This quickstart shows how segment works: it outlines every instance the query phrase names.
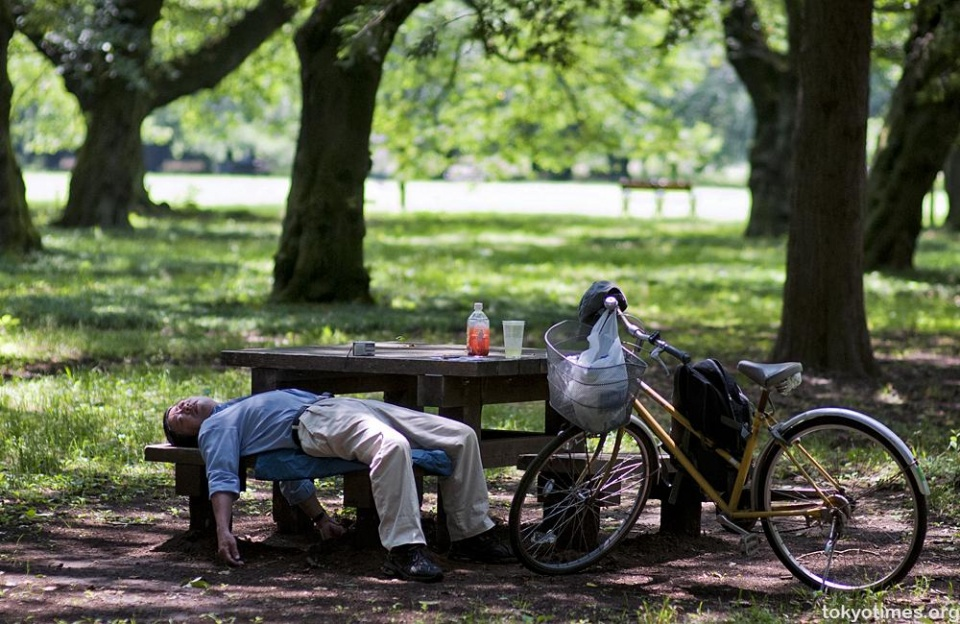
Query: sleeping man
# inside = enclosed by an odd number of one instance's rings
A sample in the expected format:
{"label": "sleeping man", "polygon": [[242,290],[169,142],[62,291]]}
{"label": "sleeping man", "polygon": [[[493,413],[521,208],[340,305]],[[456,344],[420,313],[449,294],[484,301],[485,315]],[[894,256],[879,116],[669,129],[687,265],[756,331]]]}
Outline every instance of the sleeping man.
{"label": "sleeping man", "polygon": [[[488,516],[488,493],[475,431],[460,422],[378,401],[316,394],[292,389],[266,392],[219,403],[208,397],[191,397],[179,401],[165,411],[163,423],[167,440],[175,446],[198,446],[204,460],[216,527],[219,556],[232,566],[243,564],[231,526],[232,507],[240,492],[239,468],[241,457],[281,449],[300,449],[308,455],[356,460],[369,465],[374,502],[380,519],[379,537],[388,552],[382,570],[388,576],[423,582],[441,581],[444,572],[427,554],[411,457],[411,448],[443,450],[453,462],[453,474],[438,481],[451,542],[450,558],[485,563],[503,563],[515,561],[508,547],[492,535],[493,522]],[[345,530],[328,516],[317,499],[313,480],[281,481],[281,490],[291,505],[298,506],[312,518],[323,538],[338,538]]]}

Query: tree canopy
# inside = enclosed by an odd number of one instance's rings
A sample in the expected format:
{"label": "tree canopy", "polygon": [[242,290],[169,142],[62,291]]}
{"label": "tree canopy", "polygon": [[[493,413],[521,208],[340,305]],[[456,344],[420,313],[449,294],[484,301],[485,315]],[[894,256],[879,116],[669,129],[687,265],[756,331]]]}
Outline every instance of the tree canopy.
{"label": "tree canopy", "polygon": [[551,52],[539,33],[514,32],[489,37],[484,14],[458,2],[435,2],[417,12],[403,31],[387,64],[375,127],[396,160],[400,177],[436,176],[458,157],[467,157],[491,176],[528,176],[539,171],[561,172],[580,162],[605,171],[608,157],[644,162],[652,175],[668,175],[677,168],[688,175],[710,163],[722,143],[710,125],[676,115],[675,106],[698,87],[710,67],[720,63],[715,54],[662,46],[664,34],[671,27],[670,15],[661,11],[638,21],[622,16],[615,18],[588,11],[569,16],[562,48]]}

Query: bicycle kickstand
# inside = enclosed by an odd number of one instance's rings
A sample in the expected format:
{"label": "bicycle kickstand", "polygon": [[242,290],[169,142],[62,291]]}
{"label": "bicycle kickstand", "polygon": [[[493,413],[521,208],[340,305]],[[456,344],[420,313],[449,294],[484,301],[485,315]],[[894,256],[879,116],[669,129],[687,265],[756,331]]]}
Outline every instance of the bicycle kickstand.
{"label": "bicycle kickstand", "polygon": [[751,556],[759,550],[761,543],[760,536],[745,529],[739,526],[731,520],[725,514],[721,514],[716,517],[721,525],[739,535],[740,549],[743,555],[747,556]]}

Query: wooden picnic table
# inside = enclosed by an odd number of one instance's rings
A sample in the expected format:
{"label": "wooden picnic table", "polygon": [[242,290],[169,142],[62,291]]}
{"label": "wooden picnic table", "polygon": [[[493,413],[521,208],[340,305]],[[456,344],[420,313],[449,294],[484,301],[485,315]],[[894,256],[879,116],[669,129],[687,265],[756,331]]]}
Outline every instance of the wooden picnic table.
{"label": "wooden picnic table", "polygon": [[[468,357],[463,345],[434,345],[399,342],[377,342],[373,356],[353,356],[351,345],[277,348],[252,348],[222,351],[221,360],[226,366],[245,367],[251,369],[251,390],[255,393],[284,388],[298,388],[314,392],[328,391],[338,394],[382,393],[384,401],[420,410],[435,408],[437,414],[468,424],[478,433],[484,467],[515,466],[519,455],[539,451],[559,429],[564,420],[548,405],[547,356],[543,349],[524,349],[521,358],[506,359],[501,349],[492,349],[487,357]],[[502,430],[484,426],[483,407],[487,405],[539,401],[544,405],[544,426],[536,431]]]}
{"label": "wooden picnic table", "polygon": [[[374,355],[354,355],[352,345],[226,350],[221,353],[221,362],[227,366],[244,367],[251,369],[251,389],[253,393],[286,388],[297,388],[318,393],[351,394],[382,393],[383,401],[423,411],[435,410],[438,415],[469,424],[477,433],[484,467],[516,466],[520,455],[536,453],[552,439],[565,421],[548,403],[547,361],[544,349],[524,349],[520,358],[506,359],[500,347],[484,357],[469,357],[463,345],[435,345],[400,342],[377,342]],[[483,408],[489,404],[539,402],[544,406],[543,426],[533,431],[501,430],[484,425]],[[362,543],[375,543],[377,522],[367,474],[356,473],[344,476],[344,505],[357,507],[357,540]],[[274,516],[279,524],[293,531],[305,529],[304,518],[295,511],[288,516],[275,484],[274,491]],[[443,544],[447,539],[442,519],[438,524],[438,543]]]}

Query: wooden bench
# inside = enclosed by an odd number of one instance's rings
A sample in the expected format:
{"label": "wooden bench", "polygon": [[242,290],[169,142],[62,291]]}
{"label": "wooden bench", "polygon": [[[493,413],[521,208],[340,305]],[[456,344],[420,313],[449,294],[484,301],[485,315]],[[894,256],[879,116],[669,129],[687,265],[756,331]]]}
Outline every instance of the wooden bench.
{"label": "wooden bench", "polygon": [[664,179],[640,180],[625,178],[621,178],[619,183],[622,191],[622,210],[625,215],[629,213],[629,197],[632,190],[652,190],[655,194],[655,211],[657,216],[662,216],[664,196],[667,191],[681,191],[689,193],[690,217],[696,216],[696,200],[691,182],[683,180],[672,180]]}
{"label": "wooden bench", "polygon": [[[213,534],[216,528],[206,475],[205,464],[197,447],[177,447],[164,443],[147,445],[144,450],[144,460],[174,464],[175,494],[187,496],[189,500],[189,531],[203,534]],[[378,526],[379,520],[374,504],[368,469],[361,464],[332,458],[336,471],[329,473],[342,475],[344,482],[343,506],[356,508],[357,514],[355,540],[359,546],[371,546],[379,544]],[[312,522],[303,511],[290,505],[280,491],[278,482],[273,480],[272,507],[272,516],[280,533],[303,533],[312,530]],[[246,489],[247,477],[258,478],[255,470],[256,456],[241,457],[241,470],[239,475],[242,491]],[[422,501],[423,489],[423,477],[429,473],[418,466],[413,466],[418,492]]]}

